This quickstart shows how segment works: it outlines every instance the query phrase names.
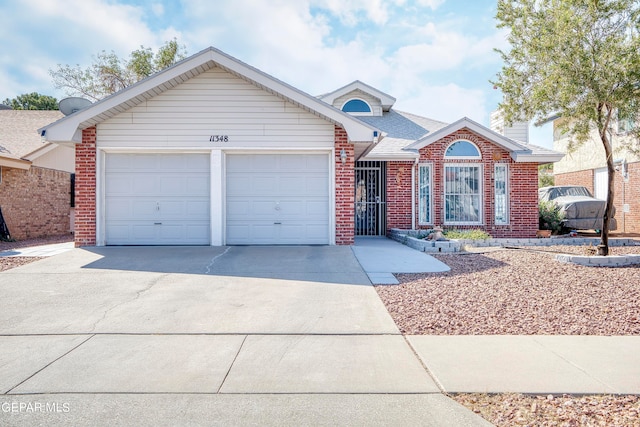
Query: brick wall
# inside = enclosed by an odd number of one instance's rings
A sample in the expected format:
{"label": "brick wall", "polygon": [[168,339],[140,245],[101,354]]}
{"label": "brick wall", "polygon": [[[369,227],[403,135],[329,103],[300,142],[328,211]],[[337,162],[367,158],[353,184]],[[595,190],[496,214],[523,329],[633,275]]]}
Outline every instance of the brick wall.
{"label": "brick wall", "polygon": [[412,169],[414,166],[413,162],[387,162],[387,180],[386,184],[387,188],[387,203],[386,207],[387,211],[387,229],[395,228],[408,229],[412,228],[411,211],[411,186]]}
{"label": "brick wall", "polygon": [[[615,215],[617,226],[615,233],[629,233],[636,234],[640,233],[640,162],[627,164],[628,179],[625,183],[620,171],[616,171],[614,178],[614,204],[616,211]],[[586,170],[555,175],[556,185],[578,185],[587,187],[593,194],[594,188],[594,169]],[[628,205],[629,212],[624,212],[624,204]]]}
{"label": "brick wall", "polygon": [[[349,143],[346,131],[336,125],[335,130],[335,185],[336,189],[335,193],[336,225],[336,245],[350,245],[354,243],[355,227],[355,203],[354,148],[353,144]],[[347,154],[347,160],[343,166],[340,154],[343,148]]]}
{"label": "brick wall", "polygon": [[[538,226],[537,190],[538,184],[538,165],[534,163],[515,163],[511,158],[509,152],[466,129],[462,129],[420,149],[420,163],[428,163],[432,165],[432,217],[433,225],[461,229],[483,229],[494,237],[512,237],[527,238],[534,237]],[[483,208],[482,225],[448,225],[444,223],[444,179],[443,175],[445,163],[461,163],[482,164],[483,182],[482,188]],[[411,163],[389,162],[388,167],[387,192],[388,228],[411,228]],[[507,164],[509,175],[509,225],[495,225],[494,198],[494,167],[496,163]],[[482,160],[462,160],[444,161],[444,155],[447,147],[453,142],[460,139],[471,141],[480,149]],[[415,223],[418,224],[418,186],[415,185]]]}
{"label": "brick wall", "polygon": [[594,189],[594,170],[592,169],[560,174],[554,174],[555,182],[556,186],[570,185],[583,186],[587,188],[593,195]]}
{"label": "brick wall", "polygon": [[66,234],[70,233],[70,173],[37,167],[32,167],[27,170],[3,167],[0,185],[0,205],[3,215],[12,238],[18,240],[40,237]]}
{"label": "brick wall", "polygon": [[75,243],[77,247],[84,246],[96,246],[96,159],[96,127],[83,130],[82,136],[82,143],[76,146],[75,152],[76,170],[75,205]]}

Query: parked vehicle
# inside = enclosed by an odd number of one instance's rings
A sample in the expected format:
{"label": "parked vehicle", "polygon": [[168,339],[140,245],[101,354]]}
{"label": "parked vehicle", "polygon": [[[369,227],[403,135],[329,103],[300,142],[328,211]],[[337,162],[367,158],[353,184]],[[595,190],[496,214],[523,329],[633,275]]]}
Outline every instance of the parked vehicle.
{"label": "parked vehicle", "polygon": [[[582,186],[551,186],[538,189],[539,201],[550,201],[556,204],[560,207],[560,211],[565,215],[562,224],[564,231],[573,229],[578,230],[594,230],[598,231],[602,229],[604,212],[606,208],[606,201],[594,198],[591,194],[588,189]],[[615,210],[608,226],[610,230],[616,230]]]}

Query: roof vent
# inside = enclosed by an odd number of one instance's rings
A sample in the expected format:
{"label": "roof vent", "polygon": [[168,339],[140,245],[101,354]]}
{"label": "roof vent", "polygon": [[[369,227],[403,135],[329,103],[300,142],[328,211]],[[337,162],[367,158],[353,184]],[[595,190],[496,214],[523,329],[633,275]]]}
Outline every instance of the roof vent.
{"label": "roof vent", "polygon": [[61,100],[58,105],[61,112],[66,116],[67,116],[85,108],[91,104],[91,101],[84,98],[78,97],[70,97]]}

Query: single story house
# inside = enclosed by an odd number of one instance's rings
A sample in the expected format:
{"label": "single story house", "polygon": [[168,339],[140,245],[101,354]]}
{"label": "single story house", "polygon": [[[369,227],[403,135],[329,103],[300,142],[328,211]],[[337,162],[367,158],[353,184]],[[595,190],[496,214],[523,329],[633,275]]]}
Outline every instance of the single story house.
{"label": "single story house", "polygon": [[73,147],[59,145],[44,141],[37,132],[39,128],[63,116],[59,111],[14,110],[4,107],[0,112],[0,206],[5,221],[12,238],[18,240],[38,237],[67,234],[72,230],[72,175],[74,171],[74,151]]}
{"label": "single story house", "polygon": [[355,235],[385,235],[391,228],[432,227],[483,228],[496,237],[533,237],[537,229],[537,164],[559,160],[562,154],[516,141],[465,118],[448,124],[393,110],[394,98],[358,81],[319,97],[312,96],[213,48],[208,48],[138,83],[40,129],[46,140],[76,147],[76,245],[138,245],[353,244]]}
{"label": "single story house", "polygon": [[[614,154],[614,163],[616,171],[614,175],[614,200],[616,224],[616,232],[627,234],[640,234],[640,156],[626,148],[629,143],[637,143],[629,132],[636,124],[628,120],[620,120],[616,119],[609,134]],[[589,139],[572,150],[568,150],[570,139],[558,129],[562,118],[557,117],[553,119],[554,133],[554,150],[568,153],[563,159],[554,164],[555,185],[579,185],[588,188],[596,198],[606,200],[608,191],[608,176],[605,151],[597,131],[592,131]]]}

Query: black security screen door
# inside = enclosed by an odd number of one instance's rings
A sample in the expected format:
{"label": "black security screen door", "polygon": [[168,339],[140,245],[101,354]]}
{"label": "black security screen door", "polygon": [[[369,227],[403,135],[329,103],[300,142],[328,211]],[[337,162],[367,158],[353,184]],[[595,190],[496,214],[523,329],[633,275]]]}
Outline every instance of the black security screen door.
{"label": "black security screen door", "polygon": [[379,162],[367,161],[365,162],[357,162],[355,168],[355,233],[359,236],[375,236],[386,235],[386,162]]}

